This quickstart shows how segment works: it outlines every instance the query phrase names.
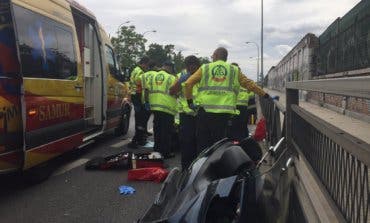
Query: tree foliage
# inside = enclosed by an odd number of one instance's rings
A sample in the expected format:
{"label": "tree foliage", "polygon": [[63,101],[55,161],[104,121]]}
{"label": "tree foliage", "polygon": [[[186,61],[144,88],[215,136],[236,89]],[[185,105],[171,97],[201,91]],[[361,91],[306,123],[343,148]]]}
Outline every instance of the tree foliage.
{"label": "tree foliage", "polygon": [[181,51],[177,52],[179,53],[174,53],[173,56],[173,61],[175,69],[176,72],[180,72],[183,68],[184,70],[184,56],[183,56]]}
{"label": "tree foliage", "polygon": [[199,57],[200,63],[202,64],[206,64],[211,62],[208,57]]}
{"label": "tree foliage", "polygon": [[117,37],[112,37],[111,40],[114,47],[115,51],[119,58],[121,67],[127,68],[131,68],[135,66],[137,61],[143,56],[145,55],[145,44],[147,41],[142,34],[136,33],[135,26],[131,25],[132,26],[121,26],[119,31]]}
{"label": "tree foliage", "polygon": [[157,66],[161,66],[165,61],[168,61],[172,59],[172,55],[174,50],[174,45],[165,45],[165,46],[155,43],[151,44],[150,44],[148,49],[146,53],[147,56],[157,64]]}
{"label": "tree foliage", "polygon": [[[157,43],[153,43],[149,45],[147,52],[145,46],[146,40],[143,35],[136,32],[135,26],[131,25],[132,26],[122,26],[118,32],[116,37],[111,38],[112,43],[118,56],[121,67],[129,70],[133,69],[139,59],[145,55],[156,62],[157,66],[161,66],[164,62],[168,61],[172,61],[174,65],[175,72],[180,72],[184,67],[184,57],[181,51],[175,52],[175,46],[171,44],[166,45],[162,45]],[[210,63],[209,57],[200,57],[201,64]]]}

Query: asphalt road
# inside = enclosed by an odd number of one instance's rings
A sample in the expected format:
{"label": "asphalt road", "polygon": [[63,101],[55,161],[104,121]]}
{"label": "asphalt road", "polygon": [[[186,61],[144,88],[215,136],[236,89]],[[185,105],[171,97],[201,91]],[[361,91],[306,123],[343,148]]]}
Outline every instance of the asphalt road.
{"label": "asphalt road", "polygon": [[[91,171],[84,170],[84,163],[93,157],[110,155],[126,150],[125,146],[129,141],[133,134],[132,121],[130,130],[127,136],[123,137],[114,137],[113,134],[100,138],[94,143],[83,149],[75,151],[53,161],[52,167],[48,167],[51,173],[48,179],[36,184],[31,184],[25,181],[23,177],[17,176],[8,176],[0,178],[0,223],[21,223],[25,222],[30,223],[68,222],[69,223],[80,222],[98,223],[107,222],[118,222],[122,223],[133,222],[143,215],[148,207],[152,204],[154,197],[159,190],[161,185],[153,182],[132,182],[127,181],[127,171],[123,170]],[[118,187],[121,185],[127,185],[136,188],[136,193],[128,196],[119,194]],[[169,167],[180,166],[178,154],[175,158],[166,161]]]}

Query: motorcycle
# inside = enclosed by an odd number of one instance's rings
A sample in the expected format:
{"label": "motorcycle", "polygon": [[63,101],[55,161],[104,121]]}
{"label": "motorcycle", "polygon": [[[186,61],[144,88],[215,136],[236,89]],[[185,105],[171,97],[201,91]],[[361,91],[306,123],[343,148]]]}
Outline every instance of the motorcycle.
{"label": "motorcycle", "polygon": [[[164,183],[153,204],[138,222],[150,222],[154,223],[165,222],[180,222],[219,223],[230,222],[234,223],[241,222],[284,222],[288,219],[290,186],[293,173],[290,167],[294,165],[293,159],[288,149],[280,150],[284,142],[284,137],[274,146],[270,147],[268,151],[262,156],[261,149],[258,144],[251,137],[237,143],[226,139],[221,140],[202,152],[193,162],[188,169],[181,172],[178,168],[173,168]],[[272,165],[264,165],[269,160],[274,160]]]}

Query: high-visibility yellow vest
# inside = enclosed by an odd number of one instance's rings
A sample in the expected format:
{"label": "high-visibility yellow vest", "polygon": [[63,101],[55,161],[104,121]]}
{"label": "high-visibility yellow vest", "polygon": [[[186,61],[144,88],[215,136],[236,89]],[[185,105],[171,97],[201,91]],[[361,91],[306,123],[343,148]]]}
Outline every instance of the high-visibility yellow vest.
{"label": "high-visibility yellow vest", "polygon": [[237,105],[244,106],[248,106],[249,98],[249,94],[248,90],[242,87],[241,86],[237,97]]}
{"label": "high-visibility yellow vest", "polygon": [[131,94],[136,94],[137,88],[137,79],[138,75],[140,75],[145,72],[138,66],[137,67],[136,66],[132,72],[131,71],[130,82],[130,88]]}
{"label": "high-visibility yellow vest", "polygon": [[[150,78],[151,76],[156,74],[157,72],[158,71],[150,70],[152,71],[148,71],[140,75],[139,74],[138,81],[140,81],[142,86],[143,92],[145,89],[149,89],[148,82],[149,84]],[[145,103],[145,96],[146,95],[142,94],[142,102]]]}
{"label": "high-visibility yellow vest", "polygon": [[[185,88],[184,83],[181,83],[181,89],[180,94],[177,100],[178,104],[178,112],[181,113],[185,113],[191,115],[196,115],[195,111],[189,108],[187,101],[185,97]],[[192,95],[193,93],[193,100],[196,105],[196,96],[198,89],[198,84],[196,84],[193,88]],[[184,71],[176,75],[178,76],[176,77],[180,78],[182,74],[185,75],[185,74],[182,73],[187,71]]]}
{"label": "high-visibility yellow vest", "polygon": [[150,107],[152,111],[161,111],[173,115],[177,114],[177,103],[176,98],[170,95],[169,90],[176,80],[175,76],[171,75],[164,71],[160,71],[150,76],[149,81],[149,99]]}
{"label": "high-visibility yellow vest", "polygon": [[240,85],[238,77],[239,73],[239,69],[235,66],[228,63],[220,60],[209,64],[202,65],[202,77],[198,89],[197,100],[200,106],[207,112],[213,113],[217,113],[238,114],[236,107],[236,103],[237,97],[239,91]]}

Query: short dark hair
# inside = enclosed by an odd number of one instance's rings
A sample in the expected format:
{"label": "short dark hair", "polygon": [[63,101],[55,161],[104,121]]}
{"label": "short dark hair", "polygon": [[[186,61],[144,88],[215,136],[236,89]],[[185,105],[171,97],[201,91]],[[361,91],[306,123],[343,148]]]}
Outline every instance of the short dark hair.
{"label": "short dark hair", "polygon": [[228,53],[227,49],[223,47],[220,47],[216,49],[216,52],[220,60],[221,59],[225,61],[227,61]]}
{"label": "short dark hair", "polygon": [[145,56],[141,58],[140,59],[138,63],[141,64],[148,64],[150,60],[149,57]]}
{"label": "short dark hair", "polygon": [[187,56],[184,60],[184,63],[187,68],[189,66],[192,65],[200,66],[200,60],[195,56],[193,55],[189,55],[191,56]]}
{"label": "short dark hair", "polygon": [[162,66],[163,68],[165,66],[170,67],[171,71],[168,73],[174,73],[175,67],[174,68],[174,63],[171,61],[168,60],[164,62]]}
{"label": "short dark hair", "polygon": [[232,62],[234,63],[230,63],[233,65],[239,67],[238,63]]}
{"label": "short dark hair", "polygon": [[153,60],[149,60],[148,65],[148,70],[153,70],[156,66],[156,62]]}
{"label": "short dark hair", "polygon": [[174,62],[173,64],[172,62],[167,60],[167,62],[166,60],[163,64],[163,66],[174,66]]}

